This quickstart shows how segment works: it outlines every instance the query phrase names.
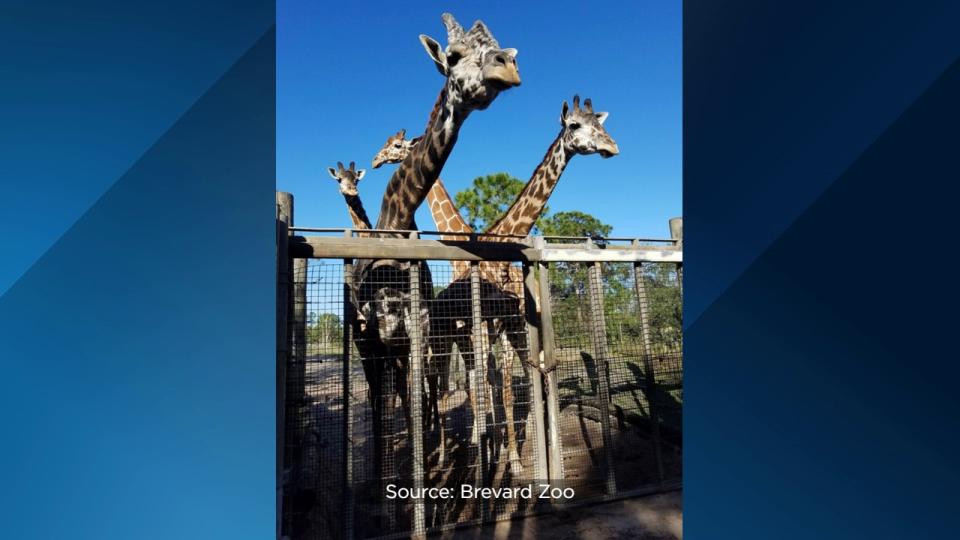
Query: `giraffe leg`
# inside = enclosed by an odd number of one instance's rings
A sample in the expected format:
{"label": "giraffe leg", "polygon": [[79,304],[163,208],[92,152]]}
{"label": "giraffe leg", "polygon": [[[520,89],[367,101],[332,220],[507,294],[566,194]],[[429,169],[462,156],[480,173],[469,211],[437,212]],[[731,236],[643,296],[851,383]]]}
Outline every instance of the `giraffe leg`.
{"label": "giraffe leg", "polygon": [[[489,322],[485,321],[482,324],[484,329],[481,353],[485,361],[487,386],[486,392],[492,418],[493,425],[498,426],[501,420],[498,417],[498,405],[502,403],[501,383],[497,371],[497,360],[493,350],[492,344],[497,341],[498,337],[492,321]],[[499,446],[501,437],[499,428],[493,430],[493,441],[494,447]]]}
{"label": "giraffe leg", "polygon": [[[451,347],[448,339],[438,339],[433,342],[431,346],[430,374],[428,376],[431,408],[435,410],[435,421],[439,430],[439,456],[438,460],[441,467],[445,465],[445,422],[442,411],[446,410],[446,392],[439,387],[446,371],[445,366],[448,366]],[[439,406],[441,401],[443,406]]]}
{"label": "giraffe leg", "polygon": [[[438,413],[439,431],[439,456],[438,461],[441,468],[445,466],[445,454],[446,441],[445,434],[445,418],[442,413]],[[448,395],[445,391],[440,398],[442,406],[441,410],[446,411],[446,402]]]}
{"label": "giraffe leg", "polygon": [[483,414],[479,407],[477,400],[478,383],[476,369],[475,352],[471,338],[466,337],[457,341],[458,348],[464,360],[467,382],[468,401],[473,417],[473,427],[471,435],[471,444],[479,444],[480,440],[480,415]]}
{"label": "giraffe leg", "polygon": [[514,421],[514,398],[512,384],[513,365],[515,356],[514,351],[521,357],[521,365],[526,373],[525,357],[526,353],[526,336],[521,332],[507,331],[504,345],[505,349],[503,369],[503,382],[504,404],[506,419],[507,442],[509,458],[511,462],[511,468],[514,473],[522,472],[523,468],[518,450],[518,443]]}

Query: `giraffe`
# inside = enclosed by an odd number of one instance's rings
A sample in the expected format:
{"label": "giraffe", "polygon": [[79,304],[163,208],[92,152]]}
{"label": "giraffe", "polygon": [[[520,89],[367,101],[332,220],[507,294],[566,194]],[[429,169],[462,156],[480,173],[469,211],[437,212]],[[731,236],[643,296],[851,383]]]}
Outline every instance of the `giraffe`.
{"label": "giraffe", "polygon": [[[472,111],[486,109],[502,91],[521,84],[516,62],[517,49],[502,48],[483,22],[478,21],[466,32],[448,12],[441,17],[447,31],[448,44],[445,50],[436,40],[424,35],[419,36],[421,43],[446,81],[430,116],[421,141],[393,173],[385,190],[375,229],[410,230],[414,214],[437,178],[456,142],[461,126]],[[378,477],[381,470],[383,444],[381,435],[382,403],[379,380],[389,365],[395,373],[405,374],[411,352],[422,355],[422,351],[412,351],[408,331],[419,326],[421,337],[429,332],[429,308],[433,300],[432,281],[426,263],[412,263],[393,260],[360,260],[355,264],[351,290],[352,302],[366,323],[363,328],[355,324],[354,340],[374,382],[370,384],[375,449],[374,470]],[[419,269],[419,285],[424,300],[418,313],[412,313],[409,275],[413,266]],[[406,394],[406,375],[396,382],[402,401]]]}
{"label": "giraffe", "polygon": [[[515,201],[501,217],[486,230],[486,234],[525,236],[529,234],[546,205],[570,159],[575,155],[597,153],[606,159],[619,153],[618,145],[602,126],[609,114],[605,112],[595,113],[589,98],[581,109],[579,96],[574,96],[572,110],[564,100],[561,113],[561,130]],[[503,377],[502,387],[504,412],[506,419],[506,440],[511,465],[515,471],[522,471],[517,447],[513,410],[512,378],[514,351],[521,359],[521,366],[526,374],[528,363],[524,322],[519,299],[523,297],[523,280],[521,270],[507,262],[483,262],[478,265],[481,281],[481,313],[491,342],[499,339],[504,350]],[[460,352],[469,351],[471,344],[468,333],[472,325],[469,268],[456,274],[451,285],[436,297],[434,304],[443,307],[446,317],[431,317],[431,363],[437,364],[430,370],[437,375],[430,380],[430,404],[436,401],[437,384],[446,381],[450,360],[450,343],[456,343]],[[434,219],[442,233],[448,223],[456,223],[456,232],[473,232],[459,213],[447,192],[439,182],[430,192],[436,203],[431,205]],[[507,236],[490,236],[489,241],[511,241]],[[444,419],[439,414],[441,437],[443,441]],[[445,402],[446,392],[440,400]]]}
{"label": "giraffe", "polygon": [[342,162],[337,162],[337,170],[329,166],[328,171],[329,175],[338,183],[340,191],[346,202],[354,230],[371,229],[371,224],[360,199],[357,185],[361,179],[365,176],[365,170],[356,170],[355,163],[351,161],[348,168],[344,168]]}

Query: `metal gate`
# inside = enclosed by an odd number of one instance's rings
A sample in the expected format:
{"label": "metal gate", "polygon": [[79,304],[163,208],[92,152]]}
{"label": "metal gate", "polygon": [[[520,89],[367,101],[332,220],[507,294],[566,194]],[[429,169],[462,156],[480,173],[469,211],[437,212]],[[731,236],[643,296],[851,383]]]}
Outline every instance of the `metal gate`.
{"label": "metal gate", "polygon": [[[680,488],[682,469],[681,243],[679,230],[668,240],[474,237],[450,242],[424,238],[428,233],[411,233],[405,238],[362,230],[290,228],[292,200],[281,200],[278,237],[278,534],[293,539],[406,537],[528,515],[583,503]],[[360,266],[367,281],[358,284]],[[411,495],[429,489],[426,498]]]}

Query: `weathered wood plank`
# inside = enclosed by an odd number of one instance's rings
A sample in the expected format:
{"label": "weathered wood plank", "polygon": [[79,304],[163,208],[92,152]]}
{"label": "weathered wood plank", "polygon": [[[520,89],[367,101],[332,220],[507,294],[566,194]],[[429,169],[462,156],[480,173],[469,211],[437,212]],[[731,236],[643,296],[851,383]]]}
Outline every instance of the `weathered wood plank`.
{"label": "weathered wood plank", "polygon": [[293,258],[345,258],[423,260],[508,261],[534,262],[538,261],[641,262],[682,262],[682,251],[676,246],[609,246],[605,248],[584,248],[582,244],[565,245],[559,244],[547,244],[542,250],[521,242],[483,242],[390,238],[360,238],[291,236],[290,253]]}

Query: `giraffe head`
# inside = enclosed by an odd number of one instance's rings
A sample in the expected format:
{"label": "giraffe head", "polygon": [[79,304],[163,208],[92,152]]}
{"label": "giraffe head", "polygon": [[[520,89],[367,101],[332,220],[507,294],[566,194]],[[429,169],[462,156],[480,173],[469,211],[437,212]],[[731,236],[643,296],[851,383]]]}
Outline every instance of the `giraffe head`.
{"label": "giraffe head", "polygon": [[445,50],[436,40],[420,34],[420,41],[440,72],[447,78],[446,91],[451,103],[466,110],[482,110],[488,107],[501,91],[520,84],[520,78],[516,62],[517,49],[502,48],[483,22],[477,20],[469,31],[465,31],[450,13],[443,13],[442,18],[448,34],[448,44]]}
{"label": "giraffe head", "polygon": [[410,152],[413,147],[421,139],[405,140],[405,129],[401,129],[398,133],[389,136],[384,145],[373,158],[372,166],[375,170],[386,163],[393,164],[402,162]]}
{"label": "giraffe head", "polygon": [[328,168],[328,172],[331,177],[338,182],[340,191],[344,196],[358,196],[358,192],[357,185],[365,174],[365,170],[356,170],[355,163],[351,161],[348,169],[343,167],[342,162],[337,162],[337,170],[332,167]]}
{"label": "giraffe head", "polygon": [[574,96],[572,110],[565,101],[563,102],[561,118],[563,129],[562,139],[565,150],[571,153],[580,154],[585,154],[599,153],[602,157],[607,158],[618,154],[619,150],[616,143],[602,125],[609,114],[605,112],[594,113],[590,98],[586,99],[581,109],[579,96]]}

